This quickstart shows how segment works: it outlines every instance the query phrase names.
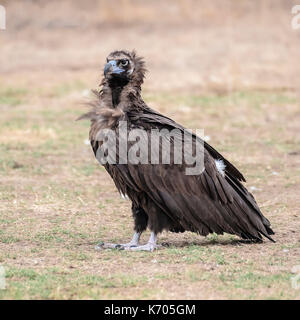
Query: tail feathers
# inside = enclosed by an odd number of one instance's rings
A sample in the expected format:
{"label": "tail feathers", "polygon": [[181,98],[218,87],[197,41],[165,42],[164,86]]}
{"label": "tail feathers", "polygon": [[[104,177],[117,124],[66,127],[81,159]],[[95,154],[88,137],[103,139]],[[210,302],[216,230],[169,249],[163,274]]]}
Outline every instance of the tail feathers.
{"label": "tail feathers", "polygon": [[[263,215],[258,206],[253,196],[240,182],[229,175],[227,175],[226,180],[237,193],[237,194],[242,200],[243,205],[242,206],[238,200],[237,204],[250,220],[258,233],[261,234],[273,242],[277,242],[269,236],[275,234],[271,228],[269,220]],[[253,235],[244,234],[244,239],[253,239]],[[254,236],[254,238],[259,238],[261,237]]]}

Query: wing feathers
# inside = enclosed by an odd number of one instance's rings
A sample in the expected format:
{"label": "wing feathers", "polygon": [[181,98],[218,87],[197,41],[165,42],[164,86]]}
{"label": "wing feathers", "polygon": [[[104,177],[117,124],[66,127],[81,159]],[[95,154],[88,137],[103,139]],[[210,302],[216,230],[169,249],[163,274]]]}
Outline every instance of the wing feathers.
{"label": "wing feathers", "polygon": [[[225,233],[236,234],[243,238],[260,241],[263,235],[273,241],[269,235],[273,233],[269,222],[261,213],[253,197],[238,180],[245,180],[241,173],[209,145],[205,142],[204,159],[205,170],[199,176],[191,176],[185,175],[185,165],[143,164],[135,165],[131,164],[121,165],[105,165],[107,170],[114,180],[116,185],[120,192],[128,194],[132,201],[139,202],[143,206],[149,206],[144,211],[160,210],[160,215],[166,215],[173,226],[179,227],[180,230],[188,230],[205,235],[212,232],[219,234]],[[128,115],[132,125],[150,131],[151,128],[183,128],[171,120],[156,113],[152,113],[147,109],[146,113]],[[215,159],[222,159],[226,167],[224,176],[217,170]],[[98,145],[94,143],[94,152]],[[193,139],[199,139],[195,135]]]}

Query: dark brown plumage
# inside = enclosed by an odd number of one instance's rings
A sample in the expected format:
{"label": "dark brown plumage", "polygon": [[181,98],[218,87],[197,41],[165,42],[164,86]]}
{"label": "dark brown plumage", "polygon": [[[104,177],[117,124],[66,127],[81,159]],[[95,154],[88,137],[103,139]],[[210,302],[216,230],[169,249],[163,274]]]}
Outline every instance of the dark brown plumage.
{"label": "dark brown plumage", "polygon": [[[160,164],[104,164],[105,168],[112,178],[118,190],[132,201],[132,209],[136,239],[119,247],[129,249],[137,248],[140,235],[148,226],[154,235],[149,241],[148,246],[140,246],[141,250],[153,250],[156,246],[156,234],[164,230],[176,232],[192,231],[204,236],[214,232],[218,234],[228,233],[237,235],[244,239],[255,241],[262,241],[262,235],[273,241],[270,235],[274,234],[267,219],[262,214],[252,194],[248,192],[241,182],[245,180],[242,174],[226,159],[208,144],[204,141],[204,160],[205,170],[199,175],[184,175],[185,164],[179,165],[172,163],[170,165]],[[142,128],[150,135],[150,129],[177,129],[183,132],[184,128],[171,119],[153,110],[146,105],[141,96],[141,86],[143,82],[145,71],[144,62],[135,52],[121,51],[115,51],[109,55],[105,69],[105,76],[101,84],[102,90],[96,93],[96,99],[91,104],[93,109],[82,117],[91,119],[90,141],[95,154],[102,143],[96,138],[100,129],[109,128],[117,131],[118,121],[127,121],[129,128]],[[215,160],[222,160],[225,167],[224,175],[217,167]],[[194,140],[201,139],[193,135]],[[106,247],[118,247],[112,244]]]}

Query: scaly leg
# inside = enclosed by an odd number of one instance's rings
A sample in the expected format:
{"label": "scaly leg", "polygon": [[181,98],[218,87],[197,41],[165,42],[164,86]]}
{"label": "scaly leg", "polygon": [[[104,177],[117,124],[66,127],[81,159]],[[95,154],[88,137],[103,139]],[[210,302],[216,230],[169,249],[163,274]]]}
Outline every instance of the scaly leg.
{"label": "scaly leg", "polygon": [[134,247],[138,246],[140,237],[141,236],[141,232],[135,232],[132,239],[129,243],[120,244],[108,243],[99,243],[95,248],[96,250],[107,249],[116,249],[123,250],[130,247]]}
{"label": "scaly leg", "polygon": [[148,242],[148,243],[144,245],[137,246],[125,247],[125,250],[132,251],[151,251],[151,252],[160,247],[162,246],[156,244],[157,240],[157,235],[153,232],[152,231]]}

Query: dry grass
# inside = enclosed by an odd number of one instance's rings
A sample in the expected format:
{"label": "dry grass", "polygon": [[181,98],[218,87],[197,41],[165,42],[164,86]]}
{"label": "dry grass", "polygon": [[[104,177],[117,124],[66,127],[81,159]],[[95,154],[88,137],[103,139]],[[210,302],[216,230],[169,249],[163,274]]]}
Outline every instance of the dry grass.
{"label": "dry grass", "polygon": [[[26,5],[17,1],[7,4],[8,29],[0,34],[0,201],[0,264],[6,268],[7,290],[0,290],[1,299],[83,299],[180,299],[300,299],[300,291],[291,287],[292,267],[300,264],[299,213],[300,162],[299,131],[300,112],[299,95],[299,33],[290,30],[290,3],[286,1],[238,1],[219,1],[218,10],[206,1],[198,4],[194,1],[166,1],[162,7],[155,1],[148,1],[144,7],[138,2],[118,1],[115,8],[109,2],[89,1],[85,4],[53,1],[47,5],[37,0]],[[96,87],[106,54],[113,49],[134,47],[146,57],[150,71],[145,84],[144,99],[152,106],[190,128],[204,128],[210,142],[246,174],[248,188],[255,187],[254,193],[265,214],[271,221],[275,231],[276,244],[268,242],[250,245],[239,243],[236,238],[228,235],[203,238],[190,233],[178,235],[167,233],[161,234],[160,241],[169,243],[170,247],[153,253],[112,251],[94,251],[97,241],[123,241],[130,238],[132,230],[130,203],[120,198],[109,176],[96,162],[86,141],[89,123],[74,121],[85,109],[81,104],[90,88]],[[158,10],[165,19],[158,20]]]}

